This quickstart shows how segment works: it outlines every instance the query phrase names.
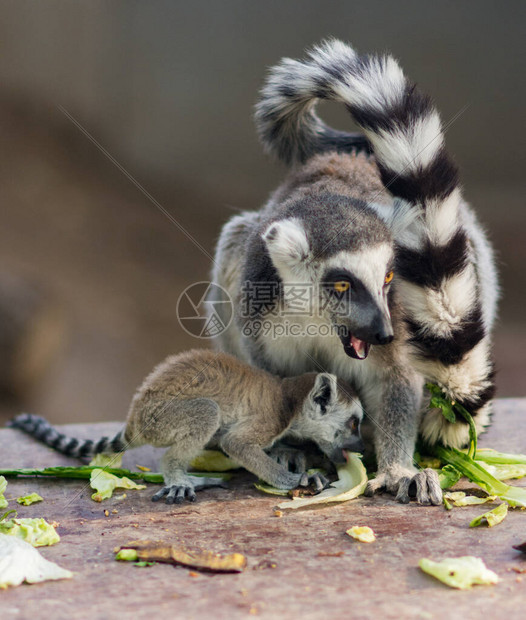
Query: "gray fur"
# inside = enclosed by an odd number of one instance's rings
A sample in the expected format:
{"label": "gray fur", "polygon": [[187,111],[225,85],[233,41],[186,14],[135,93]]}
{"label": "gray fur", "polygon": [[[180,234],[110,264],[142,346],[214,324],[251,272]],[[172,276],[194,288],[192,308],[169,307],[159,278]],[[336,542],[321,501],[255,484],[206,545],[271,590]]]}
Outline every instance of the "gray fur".
{"label": "gray fur", "polygon": [[[278,439],[285,438],[302,441],[314,441],[333,462],[343,462],[343,450],[361,451],[360,425],[363,414],[361,405],[348,385],[338,384],[334,375],[310,373],[298,377],[281,379],[259,369],[253,368],[228,355],[204,350],[195,350],[168,358],[147,377],[132,400],[125,428],[119,435],[121,451],[146,444],[167,449],[162,458],[161,469],[166,485],[152,497],[154,502],[164,498],[167,503],[179,503],[186,499],[194,501],[197,488],[214,484],[212,479],[203,480],[187,473],[188,464],[205,448],[220,448],[238,463],[272,486],[283,489],[312,484],[318,492],[329,483],[322,475],[305,475],[301,467],[292,472],[267,454]],[[44,419],[25,414],[12,422],[12,426],[31,433],[35,421]],[[57,433],[46,421],[38,423],[39,429],[44,422],[50,433]],[[83,443],[93,450],[94,442]],[[62,444],[56,444],[54,449],[60,449]],[[105,449],[111,444],[104,442]]]}
{"label": "gray fur", "polygon": [[[457,169],[445,149],[441,120],[431,100],[410,83],[392,56],[360,56],[342,42],[331,40],[313,49],[304,61],[285,59],[270,71],[256,109],[256,124],[265,149],[295,167],[258,215],[240,215],[235,222],[241,237],[236,239],[227,223],[220,239],[214,272],[215,279],[224,283],[236,306],[244,306],[243,292],[249,284],[273,282],[277,287],[270,304],[250,318],[237,311],[236,321],[218,339],[218,346],[278,375],[285,376],[323,368],[354,385],[373,429],[371,433],[378,464],[378,476],[369,486],[370,491],[386,488],[404,502],[415,485],[420,503],[440,502],[436,473],[418,473],[411,462],[418,429],[428,442],[460,446],[467,440],[467,426],[461,421],[451,425],[437,410],[421,415],[424,379],[438,383],[452,399],[459,401],[473,413],[479,431],[487,424],[493,385],[490,338],[498,290],[492,252],[480,225],[462,200]],[[290,285],[303,283],[322,291],[327,283],[327,273],[348,271],[357,284],[342,316],[328,304],[320,315],[304,316],[293,311]],[[365,132],[376,158],[357,153],[349,137],[326,126],[315,113],[315,105],[320,98],[343,103]],[[373,344],[366,360],[335,334],[313,337],[273,334],[285,328],[288,321],[306,327],[345,328],[364,353]],[[398,270],[389,288],[381,286],[394,261]],[[254,328],[263,322],[273,328],[264,334]]]}

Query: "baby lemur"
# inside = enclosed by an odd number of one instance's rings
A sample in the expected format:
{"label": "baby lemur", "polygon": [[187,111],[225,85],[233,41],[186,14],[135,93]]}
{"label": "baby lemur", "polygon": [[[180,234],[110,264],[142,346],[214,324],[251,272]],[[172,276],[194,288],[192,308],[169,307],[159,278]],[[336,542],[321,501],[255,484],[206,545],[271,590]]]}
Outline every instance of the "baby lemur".
{"label": "baby lemur", "polygon": [[200,479],[187,473],[188,464],[204,448],[218,447],[244,467],[274,487],[286,489],[313,484],[317,492],[329,484],[322,475],[290,472],[266,453],[278,439],[287,438],[313,441],[332,462],[343,462],[343,450],[362,451],[360,428],[363,411],[351,388],[338,381],[333,374],[312,372],[295,377],[281,379],[263,370],[252,367],[227,354],[204,350],[192,350],[168,358],[154,369],[139,388],[131,403],[125,427],[112,439],[105,437],[96,441],[80,441],[58,432],[43,418],[29,414],[18,415],[9,425],[24,431],[64,454],[79,458],[101,453],[117,453],[146,444],[168,448],[162,458],[161,465],[165,486],[152,497],[153,502],[165,497],[167,504],[194,501]]}

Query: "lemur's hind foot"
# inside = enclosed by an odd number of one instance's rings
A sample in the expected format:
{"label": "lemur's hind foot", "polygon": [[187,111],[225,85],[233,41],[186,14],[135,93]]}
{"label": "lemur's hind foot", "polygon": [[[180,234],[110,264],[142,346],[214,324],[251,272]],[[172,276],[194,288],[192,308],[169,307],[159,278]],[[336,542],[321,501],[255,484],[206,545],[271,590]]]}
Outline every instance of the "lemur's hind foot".
{"label": "lemur's hind foot", "polygon": [[171,485],[165,486],[152,497],[153,503],[165,498],[165,504],[179,504],[183,503],[185,499],[190,502],[196,502],[196,492],[207,488],[218,487],[227,488],[227,485],[222,478],[186,475],[184,479],[177,483]]}
{"label": "lemur's hind foot", "polygon": [[442,492],[437,472],[429,468],[416,472],[408,469],[404,470],[398,467],[394,474],[384,473],[380,473],[373,479],[369,481],[365,493],[366,496],[372,496],[376,493],[384,490],[392,494],[396,495],[396,499],[401,503],[409,503],[411,499],[416,499],[418,503],[425,505],[440,505],[442,502]]}

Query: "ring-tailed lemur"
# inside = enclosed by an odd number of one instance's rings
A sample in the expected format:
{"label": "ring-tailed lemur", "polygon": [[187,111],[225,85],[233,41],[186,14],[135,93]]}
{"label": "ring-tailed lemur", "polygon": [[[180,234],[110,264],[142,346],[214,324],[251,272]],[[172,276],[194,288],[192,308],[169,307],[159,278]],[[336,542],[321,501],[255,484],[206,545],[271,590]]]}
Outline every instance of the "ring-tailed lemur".
{"label": "ring-tailed lemur", "polygon": [[60,452],[78,458],[101,453],[116,453],[146,444],[169,448],[163,456],[161,465],[165,486],[152,497],[153,502],[166,496],[166,503],[181,503],[185,498],[194,502],[196,489],[214,485],[214,479],[187,475],[187,466],[204,447],[220,447],[238,463],[272,486],[283,489],[312,484],[319,493],[328,483],[322,474],[293,473],[265,453],[280,438],[314,441],[333,463],[345,462],[343,450],[362,451],[360,432],[362,408],[351,389],[328,373],[308,373],[298,377],[281,379],[259,369],[254,368],[227,354],[203,350],[194,350],[165,359],[145,380],[133,398],[125,427],[112,439],[104,437],[96,441],[80,441],[58,432],[43,418],[29,414],[22,414],[10,422],[9,426],[21,429]]}
{"label": "ring-tailed lemur", "polygon": [[[412,459],[418,428],[426,441],[460,447],[468,438],[467,426],[462,419],[451,425],[434,409],[420,416],[424,378],[438,383],[450,397],[462,403],[474,416],[479,431],[487,424],[494,389],[490,339],[498,292],[492,251],[474,214],[461,197],[457,168],[445,150],[443,126],[432,101],[407,79],[393,57],[359,56],[344,43],[333,39],[315,48],[304,61],[285,59],[271,70],[256,108],[256,124],[264,147],[294,169],[260,212],[240,214],[225,225],[218,243],[212,279],[226,289],[237,307],[237,320],[218,339],[221,348],[266,369],[285,376],[319,368],[331,372],[355,385],[367,416],[372,419],[378,470],[376,478],[369,483],[368,494],[385,487],[402,501],[408,501],[407,489],[411,482],[430,491],[418,493],[428,502],[438,481],[432,474],[416,474]],[[314,112],[317,99],[342,102],[369,139],[375,159],[356,151],[353,140],[325,125]],[[296,311],[292,291],[300,285],[315,287],[326,308],[315,320]],[[310,324],[338,329],[338,335],[301,336],[285,333],[285,323]],[[273,293],[252,317],[243,311],[258,284],[270,288]],[[346,290],[351,294],[341,314],[332,311]],[[278,324],[281,328],[279,338],[272,337]]]}

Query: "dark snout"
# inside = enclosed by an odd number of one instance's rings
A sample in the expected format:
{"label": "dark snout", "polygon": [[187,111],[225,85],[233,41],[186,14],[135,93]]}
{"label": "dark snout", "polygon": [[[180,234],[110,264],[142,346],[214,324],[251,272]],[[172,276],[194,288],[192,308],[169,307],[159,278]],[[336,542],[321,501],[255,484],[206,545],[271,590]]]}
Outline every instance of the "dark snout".
{"label": "dark snout", "polygon": [[382,345],[389,344],[394,338],[393,328],[390,319],[379,311],[367,327],[354,332],[355,336],[368,343],[374,345]]}
{"label": "dark snout", "polygon": [[363,453],[365,448],[364,444],[361,437],[353,437],[353,438],[345,442],[342,449],[350,452],[354,452]]}

